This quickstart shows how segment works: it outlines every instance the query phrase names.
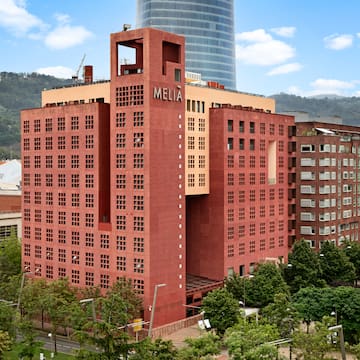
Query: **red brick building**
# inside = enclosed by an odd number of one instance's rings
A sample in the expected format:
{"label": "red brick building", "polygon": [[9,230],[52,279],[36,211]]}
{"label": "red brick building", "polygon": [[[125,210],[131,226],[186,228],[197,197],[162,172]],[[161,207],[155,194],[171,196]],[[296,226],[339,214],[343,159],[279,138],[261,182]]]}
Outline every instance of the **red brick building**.
{"label": "red brick building", "polygon": [[360,201],[359,196],[360,176],[359,172],[360,160],[360,131],[359,127],[318,122],[296,122],[298,147],[297,154],[298,164],[297,181],[299,185],[297,189],[297,238],[306,240],[313,249],[320,250],[322,242],[329,241],[339,246],[346,241],[359,241]]}
{"label": "red brick building", "polygon": [[252,272],[256,264],[263,261],[273,261],[277,263],[287,260],[288,246],[294,240],[295,230],[295,212],[293,207],[295,203],[295,137],[294,119],[290,116],[279,115],[237,106],[224,105],[219,108],[212,108],[210,112],[210,194],[201,198],[195,197],[187,197],[187,272],[219,280],[235,272],[244,275]]}
{"label": "red brick building", "polygon": [[[149,320],[155,286],[161,284],[157,296],[155,326],[184,318],[187,309],[184,305],[199,305],[198,301],[208,291],[221,284],[224,277],[234,272],[249,273],[259,261],[286,261],[288,241],[294,238],[295,175],[293,117],[273,114],[274,101],[262,97],[193,85],[185,93],[184,37],[153,29],[139,29],[111,34],[111,82],[96,88],[96,95],[91,95],[96,86],[88,82],[83,87],[78,84],[74,88],[62,89],[60,95],[52,92],[47,98],[58,100],[45,103],[42,108],[26,110],[21,113],[23,168],[23,224],[23,266],[37,276],[51,280],[67,276],[71,284],[81,287],[99,285],[104,291],[118,278],[124,276],[133,280],[134,287],[144,300],[144,319]],[[135,54],[133,64],[122,64],[122,47],[131,48]],[[221,105],[224,101],[242,105],[261,104],[266,110]]]}
{"label": "red brick building", "polygon": [[[72,284],[84,287],[98,284],[106,290],[117,277],[125,276],[132,279],[136,290],[144,297],[145,318],[149,318],[154,286],[161,283],[167,284],[158,294],[156,322],[160,323],[184,318],[185,286],[185,211],[183,126],[185,109],[183,104],[184,72],[184,41],[182,37],[150,29],[111,34],[111,104],[99,102],[48,107],[22,111],[23,155],[23,188],[28,195],[24,199],[23,265],[37,276],[52,279],[67,276]],[[118,46],[126,46],[136,49],[136,65],[120,65]]]}

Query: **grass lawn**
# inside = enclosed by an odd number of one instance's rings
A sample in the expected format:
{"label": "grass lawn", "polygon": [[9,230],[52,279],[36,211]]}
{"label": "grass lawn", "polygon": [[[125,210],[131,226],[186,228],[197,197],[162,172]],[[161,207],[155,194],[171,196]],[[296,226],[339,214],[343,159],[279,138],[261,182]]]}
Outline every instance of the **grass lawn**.
{"label": "grass lawn", "polygon": [[[18,352],[20,348],[16,345],[15,345],[12,351],[4,353],[4,355],[3,359],[6,360],[19,360]],[[53,359],[60,360],[75,359],[75,357],[71,355],[60,353],[59,353],[55,355]],[[46,358],[46,360],[51,360],[51,355],[49,350],[44,349],[43,352]],[[39,360],[40,358],[40,351],[35,354],[34,359],[35,360]]]}

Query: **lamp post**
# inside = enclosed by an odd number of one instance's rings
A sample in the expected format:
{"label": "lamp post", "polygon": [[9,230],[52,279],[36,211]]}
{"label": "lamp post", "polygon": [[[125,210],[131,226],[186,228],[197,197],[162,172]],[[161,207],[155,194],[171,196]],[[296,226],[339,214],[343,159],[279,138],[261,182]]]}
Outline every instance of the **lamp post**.
{"label": "lamp post", "polygon": [[329,331],[339,330],[340,348],[341,350],[342,360],[346,360],[346,356],[344,340],[343,328],[342,325],[338,325],[329,327],[328,328]]}
{"label": "lamp post", "polygon": [[332,311],[330,315],[335,317],[335,324],[338,325],[338,316],[336,308],[334,308],[336,309]]}
{"label": "lamp post", "polygon": [[48,336],[50,340],[53,340],[53,351],[51,351],[50,357],[53,358],[54,358],[54,354],[57,353],[56,344],[55,336],[54,338],[52,333],[48,333]]}
{"label": "lamp post", "polygon": [[156,284],[154,290],[153,302],[151,310],[150,325],[149,323],[148,337],[151,338],[154,319],[156,305],[158,288],[166,286],[168,284],[161,283],[163,284]]}
{"label": "lamp post", "polygon": [[26,271],[24,272],[23,272],[21,280],[21,284],[20,286],[18,298],[17,305],[17,311],[21,310],[20,309],[20,305],[22,293],[25,282],[25,278],[27,274],[28,275],[32,274],[32,272],[28,272]]}

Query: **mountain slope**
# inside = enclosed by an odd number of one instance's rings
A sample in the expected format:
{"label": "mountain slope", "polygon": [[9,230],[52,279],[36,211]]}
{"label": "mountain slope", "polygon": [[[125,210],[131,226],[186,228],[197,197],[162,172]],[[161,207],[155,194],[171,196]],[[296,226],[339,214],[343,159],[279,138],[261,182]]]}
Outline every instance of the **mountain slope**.
{"label": "mountain slope", "polygon": [[0,75],[0,159],[6,158],[19,157],[20,149],[20,130],[19,113],[22,109],[38,107],[41,105],[41,91],[45,88],[51,88],[67,84],[72,80],[64,80],[55,78],[50,76],[42,75],[35,73],[28,74],[22,73],[17,73],[1,72]]}
{"label": "mountain slope", "polygon": [[360,97],[337,97],[307,98],[293,95],[283,94],[284,93],[270,96],[276,100],[276,112],[298,111],[307,112],[311,117],[324,116],[339,116],[343,119],[343,123],[349,125],[360,126]]}

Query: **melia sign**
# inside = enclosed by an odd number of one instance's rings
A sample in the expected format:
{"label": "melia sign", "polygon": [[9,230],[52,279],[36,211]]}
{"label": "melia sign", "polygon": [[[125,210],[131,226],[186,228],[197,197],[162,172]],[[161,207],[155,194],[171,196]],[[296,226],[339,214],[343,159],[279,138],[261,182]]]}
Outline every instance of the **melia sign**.
{"label": "melia sign", "polygon": [[154,99],[157,99],[165,101],[182,102],[182,96],[181,89],[180,87],[176,88],[157,87],[153,87],[153,95]]}

